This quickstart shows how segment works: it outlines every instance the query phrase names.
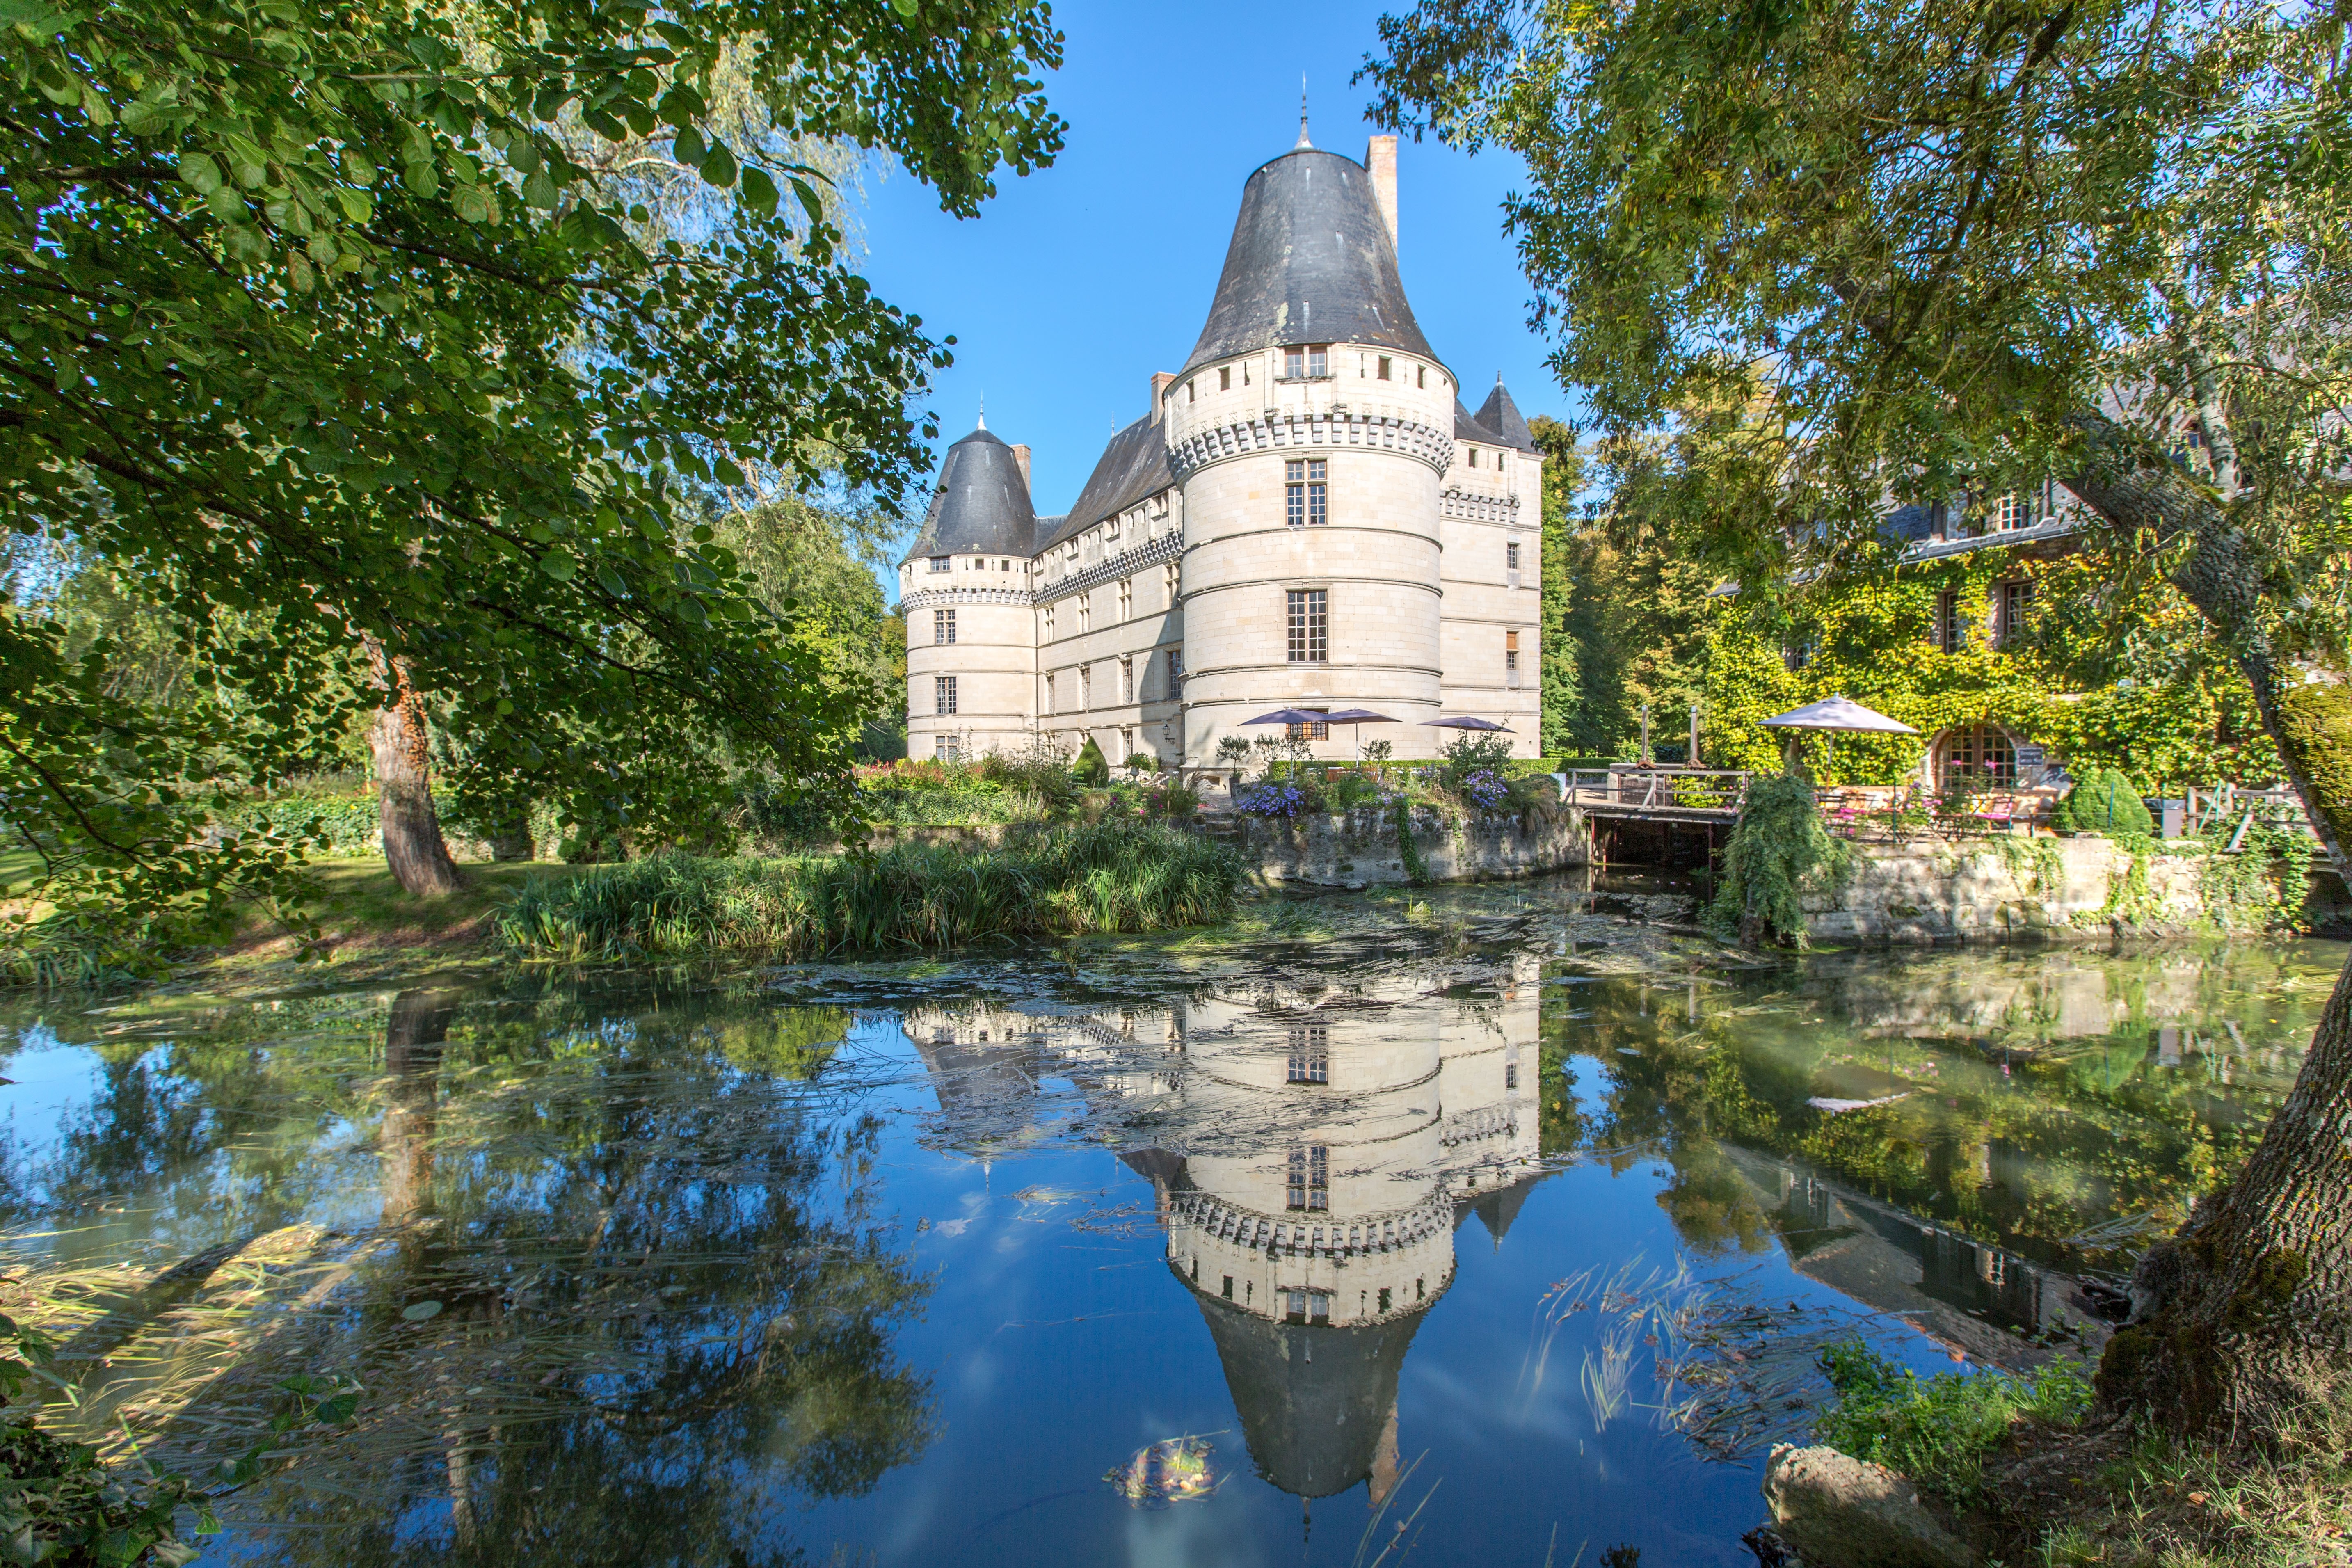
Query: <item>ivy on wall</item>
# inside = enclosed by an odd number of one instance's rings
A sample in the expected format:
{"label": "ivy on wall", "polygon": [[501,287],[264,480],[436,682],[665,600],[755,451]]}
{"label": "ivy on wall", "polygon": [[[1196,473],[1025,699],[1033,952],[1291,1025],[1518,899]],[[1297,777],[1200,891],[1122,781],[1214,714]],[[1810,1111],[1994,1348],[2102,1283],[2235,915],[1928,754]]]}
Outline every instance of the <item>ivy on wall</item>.
{"label": "ivy on wall", "polygon": [[[1820,698],[1843,693],[1921,731],[1919,737],[1807,739],[1809,768],[1822,784],[1898,783],[1916,777],[1932,738],[1950,727],[1990,722],[2046,749],[2078,776],[2094,765],[2119,769],[2141,793],[2171,793],[2189,784],[2264,782],[2277,774],[2276,756],[2253,713],[2251,693],[2194,613],[2168,585],[2097,552],[2035,561],[2014,550],[1989,549],[1957,557],[1848,573],[1805,586],[1777,606],[1719,597],[1708,611],[1705,684],[1706,758],[1719,766],[1778,768],[1783,742],[1758,721]],[[2028,625],[2004,648],[1993,646],[1990,607],[1998,583],[2022,578],[2034,586]],[[1962,632],[1960,647],[1941,650],[1933,640],[1940,595],[1952,593]]]}

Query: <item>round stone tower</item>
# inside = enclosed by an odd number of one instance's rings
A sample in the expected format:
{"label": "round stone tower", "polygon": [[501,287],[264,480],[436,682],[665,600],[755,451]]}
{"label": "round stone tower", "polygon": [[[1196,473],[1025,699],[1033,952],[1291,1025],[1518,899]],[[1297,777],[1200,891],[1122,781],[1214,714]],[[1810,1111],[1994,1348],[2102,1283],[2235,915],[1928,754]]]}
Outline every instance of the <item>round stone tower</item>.
{"label": "round stone tower", "polygon": [[[1276,708],[1369,708],[1411,724],[1440,714],[1440,484],[1454,456],[1456,378],[1433,353],[1408,305],[1396,265],[1393,139],[1375,139],[1368,166],[1309,145],[1303,123],[1299,145],[1250,176],[1208,321],[1184,368],[1161,395],[1171,468],[1182,490],[1187,535],[1182,569],[1187,763],[1210,763],[1223,736],[1265,734],[1241,721]],[[1350,739],[1344,730],[1316,745],[1318,753],[1346,756]],[[1426,731],[1387,731],[1409,751]]]}
{"label": "round stone tower", "polygon": [[949,447],[924,523],[900,568],[900,601],[908,615],[908,755],[911,759],[972,757],[990,751],[1017,751],[1026,744],[1034,729],[1036,651],[1031,597],[1037,530],[1029,485],[1027,447],[1004,444],[983,426]]}

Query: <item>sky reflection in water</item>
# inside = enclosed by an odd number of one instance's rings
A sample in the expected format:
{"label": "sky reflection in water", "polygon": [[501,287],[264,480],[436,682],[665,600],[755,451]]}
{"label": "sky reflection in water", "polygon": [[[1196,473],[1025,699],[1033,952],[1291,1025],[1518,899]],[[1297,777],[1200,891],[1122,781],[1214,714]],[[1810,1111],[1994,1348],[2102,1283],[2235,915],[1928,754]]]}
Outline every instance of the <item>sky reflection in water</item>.
{"label": "sky reflection in water", "polygon": [[[48,1418],[192,1470],[244,1447],[293,1371],[359,1377],[361,1417],[231,1503],[219,1558],[258,1563],[1567,1563],[1631,1543],[1654,1565],[1744,1563],[1763,1446],[1802,1429],[1822,1339],[1861,1331],[1921,1369],[2033,1363],[2086,1342],[2074,1276],[2123,1268],[2137,1236],[2237,1161],[2290,1082],[2343,950],[2323,943],[2103,955],[2078,952],[1842,956],[1742,974],[1651,934],[1545,910],[1520,892],[1327,906],[1255,941],[1110,944],[977,962],[801,969],[709,982],[610,976],[223,1004],[184,1000],[0,1013],[6,1310],[50,1329],[71,1394]],[[1110,1484],[1145,1446],[1189,1435],[1209,1444],[1209,1493],[1152,1507]]]}

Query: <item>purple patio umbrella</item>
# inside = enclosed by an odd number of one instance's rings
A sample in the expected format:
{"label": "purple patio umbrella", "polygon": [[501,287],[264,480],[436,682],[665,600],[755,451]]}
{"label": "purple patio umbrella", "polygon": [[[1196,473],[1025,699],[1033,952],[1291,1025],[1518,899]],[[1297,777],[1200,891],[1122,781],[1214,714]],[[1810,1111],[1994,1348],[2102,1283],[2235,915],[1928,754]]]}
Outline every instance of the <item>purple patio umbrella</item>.
{"label": "purple patio umbrella", "polygon": [[1436,720],[1421,721],[1424,727],[1444,727],[1474,731],[1515,733],[1506,725],[1475,717],[1443,717]]}
{"label": "purple patio umbrella", "polygon": [[1349,709],[1335,711],[1328,715],[1328,721],[1333,723],[1344,722],[1356,727],[1354,731],[1356,759],[1361,761],[1360,724],[1366,722],[1401,722],[1396,718],[1360,709]]}

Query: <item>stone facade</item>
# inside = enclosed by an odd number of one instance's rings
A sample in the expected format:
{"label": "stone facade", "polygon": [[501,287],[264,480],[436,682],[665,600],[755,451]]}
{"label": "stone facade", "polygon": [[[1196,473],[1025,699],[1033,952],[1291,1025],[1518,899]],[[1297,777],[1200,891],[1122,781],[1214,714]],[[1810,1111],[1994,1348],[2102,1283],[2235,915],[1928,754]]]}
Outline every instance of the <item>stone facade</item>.
{"label": "stone facade", "polygon": [[[1206,766],[1224,737],[1265,734],[1244,721],[1277,708],[1371,710],[1401,721],[1365,730],[1403,756],[1433,754],[1445,734],[1416,726],[1441,716],[1475,716],[1508,725],[1517,755],[1538,752],[1540,455],[1500,381],[1475,416],[1414,324],[1396,272],[1393,138],[1375,138],[1364,164],[1307,146],[1301,145],[1252,174],[1208,326],[1181,373],[1152,374],[1148,414],[1115,437],[1069,514],[1038,519],[1028,500],[1026,447],[1008,447],[983,428],[951,447],[930,515],[900,572],[900,595],[908,616],[908,755],[919,758],[1021,749],[1040,741],[1072,753],[1091,735],[1114,763],[1139,752],[1164,764]],[[1344,761],[1358,737],[1344,727],[1309,739],[1316,756]]]}

